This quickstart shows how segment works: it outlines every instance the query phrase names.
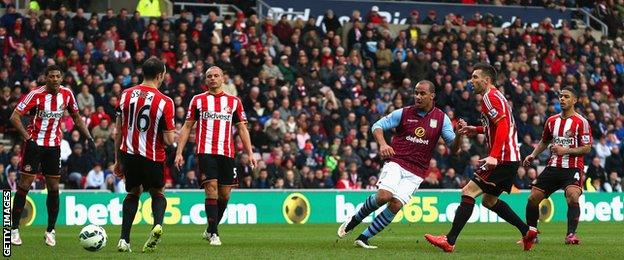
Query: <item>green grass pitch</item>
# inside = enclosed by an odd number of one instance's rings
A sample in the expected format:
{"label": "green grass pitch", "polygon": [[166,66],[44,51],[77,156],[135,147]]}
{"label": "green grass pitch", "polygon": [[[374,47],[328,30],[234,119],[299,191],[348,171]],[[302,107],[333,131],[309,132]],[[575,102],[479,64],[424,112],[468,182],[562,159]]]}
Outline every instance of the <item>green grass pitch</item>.
{"label": "green grass pitch", "polygon": [[467,224],[459,239],[454,254],[448,254],[428,244],[422,236],[426,233],[440,234],[446,232],[451,224],[392,224],[370,242],[380,248],[375,250],[368,250],[354,247],[353,240],[367,225],[363,223],[344,239],[338,240],[336,234],[338,224],[274,225],[263,224],[253,225],[220,225],[220,234],[223,245],[219,247],[210,246],[201,236],[204,226],[192,225],[165,226],[163,237],[155,252],[146,254],[140,252],[150,229],[147,225],[134,225],[131,236],[132,253],[120,253],[116,251],[116,245],[119,238],[120,226],[105,226],[109,238],[107,246],[99,252],[89,252],[81,248],[78,242],[78,233],[81,227],[57,227],[57,247],[46,247],[43,240],[44,226],[23,227],[20,231],[22,236],[23,246],[12,246],[12,258],[23,259],[113,258],[122,256],[126,258],[159,259],[200,259],[222,257],[229,259],[358,259],[366,258],[387,259],[449,258],[482,259],[504,258],[511,259],[525,258],[556,259],[575,258],[614,259],[623,257],[624,249],[621,238],[624,233],[624,224],[612,222],[594,223],[579,223],[580,246],[564,245],[563,241],[566,228],[566,223],[547,223],[540,225],[540,241],[531,252],[524,252],[516,242],[521,236],[511,225],[505,223],[487,224]]}

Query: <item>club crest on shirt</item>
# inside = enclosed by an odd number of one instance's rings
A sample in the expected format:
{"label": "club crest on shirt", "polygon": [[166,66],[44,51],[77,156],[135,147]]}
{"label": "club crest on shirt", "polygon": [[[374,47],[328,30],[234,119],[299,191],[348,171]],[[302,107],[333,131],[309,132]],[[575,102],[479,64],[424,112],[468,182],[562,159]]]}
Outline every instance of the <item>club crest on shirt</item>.
{"label": "club crest on shirt", "polygon": [[423,127],[419,127],[415,129],[414,133],[416,137],[421,138],[425,135],[425,129]]}
{"label": "club crest on shirt", "polygon": [[493,108],[488,111],[488,115],[492,118],[494,118],[498,115],[498,111],[495,109]]}
{"label": "club crest on shirt", "polygon": [[230,106],[226,106],[224,110],[225,113],[231,113],[232,109]]}
{"label": "club crest on shirt", "polygon": [[430,122],[429,126],[432,128],[437,128],[438,123],[437,119],[431,119]]}
{"label": "club crest on shirt", "polygon": [[565,132],[564,135],[566,137],[572,137],[573,135],[572,131],[570,130],[569,130]]}

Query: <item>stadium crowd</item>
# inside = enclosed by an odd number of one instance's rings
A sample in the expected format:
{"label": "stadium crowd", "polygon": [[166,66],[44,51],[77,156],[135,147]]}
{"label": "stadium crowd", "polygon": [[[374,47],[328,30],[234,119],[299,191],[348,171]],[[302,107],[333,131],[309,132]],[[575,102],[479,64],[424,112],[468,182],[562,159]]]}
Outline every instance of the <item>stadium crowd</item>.
{"label": "stadium crowd", "polygon": [[[178,19],[141,17],[139,13],[108,10],[104,16],[88,16],[81,8],[71,15],[65,6],[55,13],[47,9],[39,13],[19,13],[11,5],[0,19],[0,132],[16,144],[11,147],[0,146],[1,185],[15,190],[21,151],[21,143],[8,119],[20,99],[44,80],[39,74],[47,64],[59,64],[66,71],[64,85],[73,89],[80,110],[95,139],[96,151],[89,151],[69,115],[63,116],[62,177],[66,188],[106,189],[124,193],[124,183],[112,174],[115,129],[114,117],[120,91],[141,82],[141,64],[147,57],[156,56],[165,61],[169,75],[159,90],[173,98],[176,106],[175,121],[178,130],[184,122],[190,98],[206,89],[202,75],[208,67],[215,65],[223,69],[226,77],[225,91],[241,97],[247,114],[252,142],[259,161],[259,167],[249,168],[247,155],[237,155],[240,188],[278,189],[307,188],[374,189],[381,163],[370,127],[376,120],[394,110],[413,103],[411,91],[418,80],[429,79],[437,85],[436,106],[444,110],[455,125],[461,117],[472,124],[479,124],[477,105],[481,97],[471,95],[464,87],[475,62],[490,62],[499,72],[499,86],[512,104],[523,159],[540,139],[545,119],[561,110],[556,96],[563,86],[573,86],[581,95],[577,108],[591,123],[594,141],[592,152],[586,156],[588,190],[621,192],[624,173],[622,152],[624,133],[624,41],[620,38],[594,38],[589,29],[575,38],[566,25],[557,30],[548,18],[537,28],[526,27],[520,18],[496,34],[491,21],[478,14],[471,18],[460,19],[452,14],[442,17],[431,11],[422,16],[414,11],[404,29],[396,32],[373,10],[365,14],[354,12],[349,26],[341,24],[329,9],[318,27],[315,19],[289,21],[286,16],[259,18],[256,14],[227,16],[222,20],[212,12],[206,22],[184,10]],[[485,136],[465,140],[459,153],[453,154],[440,142],[422,188],[460,188],[472,177],[487,149]],[[167,188],[199,188],[195,174],[194,139],[193,133],[185,153],[186,165],[179,170],[173,166],[175,148],[169,148],[166,172]],[[521,167],[514,182],[516,189],[529,189],[538,174],[538,167]],[[547,151],[537,159],[544,166],[549,156]],[[43,189],[43,178],[33,184],[35,189]],[[242,145],[238,139],[236,147],[240,152]]]}

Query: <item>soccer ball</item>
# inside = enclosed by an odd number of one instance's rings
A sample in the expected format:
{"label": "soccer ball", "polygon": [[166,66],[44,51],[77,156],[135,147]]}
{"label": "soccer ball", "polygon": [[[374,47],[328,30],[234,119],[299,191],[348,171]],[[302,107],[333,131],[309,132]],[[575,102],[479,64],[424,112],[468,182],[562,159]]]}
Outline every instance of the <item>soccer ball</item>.
{"label": "soccer ball", "polygon": [[105,247],[107,242],[107,235],[104,229],[97,225],[90,224],[86,226],[80,231],[79,235],[80,245],[84,248],[89,251],[98,251]]}
{"label": "soccer ball", "polygon": [[299,193],[293,193],[288,196],[285,200],[283,204],[283,213],[286,220],[289,224],[302,224],[306,222],[310,214],[310,207],[309,203],[307,199],[303,194]]}

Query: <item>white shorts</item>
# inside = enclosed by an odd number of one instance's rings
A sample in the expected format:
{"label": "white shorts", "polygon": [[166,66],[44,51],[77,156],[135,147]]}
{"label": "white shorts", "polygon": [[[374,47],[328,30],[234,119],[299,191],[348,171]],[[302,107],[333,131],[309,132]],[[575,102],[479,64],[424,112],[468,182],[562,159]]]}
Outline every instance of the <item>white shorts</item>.
{"label": "white shorts", "polygon": [[414,191],[418,189],[423,180],[424,179],[405,169],[395,162],[386,162],[381,171],[377,185],[379,189],[387,190],[392,193],[394,198],[396,198],[405,205],[409,202]]}

